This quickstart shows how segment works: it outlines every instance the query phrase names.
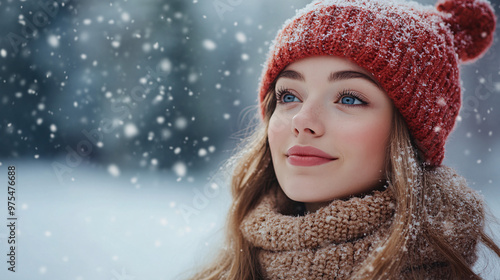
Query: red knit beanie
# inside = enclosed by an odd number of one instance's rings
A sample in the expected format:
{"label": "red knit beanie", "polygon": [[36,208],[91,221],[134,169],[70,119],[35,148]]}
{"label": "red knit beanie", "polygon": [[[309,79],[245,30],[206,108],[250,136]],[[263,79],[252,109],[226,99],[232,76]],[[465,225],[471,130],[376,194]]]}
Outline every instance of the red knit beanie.
{"label": "red knit beanie", "polygon": [[444,147],[446,138],[452,130],[461,105],[461,91],[459,75],[459,64],[474,60],[483,54],[492,43],[496,20],[491,6],[484,0],[444,0],[438,2],[436,8],[425,6],[412,2],[403,2],[396,0],[325,0],[312,2],[285,23],[272,45],[260,81],[259,97],[262,113],[264,113],[263,101],[277,75],[290,63],[306,57],[322,55],[332,55],[347,58],[371,72],[388,94],[406,122],[411,134],[427,163],[432,166],[440,165],[444,157]]}

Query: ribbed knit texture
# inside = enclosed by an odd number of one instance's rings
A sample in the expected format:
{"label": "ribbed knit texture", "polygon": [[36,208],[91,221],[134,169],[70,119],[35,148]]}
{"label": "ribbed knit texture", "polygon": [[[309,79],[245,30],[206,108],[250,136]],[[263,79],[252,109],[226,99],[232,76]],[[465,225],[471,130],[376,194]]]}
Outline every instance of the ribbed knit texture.
{"label": "ribbed knit texture", "polygon": [[[281,206],[276,204],[277,198],[268,194],[245,218],[240,228],[245,238],[259,250],[258,255],[263,274],[268,279],[348,279],[380,241],[387,237],[389,228],[392,222],[395,205],[391,190],[377,191],[362,198],[352,198],[348,200],[336,200],[315,212],[300,216],[283,215],[279,210]],[[468,263],[473,264],[476,260],[477,232],[483,225],[482,199],[472,190],[466,186],[465,180],[452,169],[442,166],[430,172],[428,188],[431,188],[431,194],[422,204],[429,216],[427,221],[420,220],[416,223],[416,227],[428,222],[441,233],[445,238],[464,258]],[[417,272],[426,279],[449,279],[451,276],[449,268],[439,253],[433,250],[419,234],[415,239],[409,242],[407,250],[412,260],[406,267],[417,268]],[[407,279],[408,275],[403,271],[398,279]]]}
{"label": "ribbed knit texture", "polygon": [[313,2],[297,12],[296,16],[286,22],[271,46],[263,71],[259,91],[260,102],[263,101],[277,75],[289,64],[306,57],[324,55],[332,55],[347,58],[371,72],[388,94],[403,117],[417,145],[428,164],[436,166],[443,161],[445,140],[452,130],[461,105],[461,91],[459,75],[459,63],[469,61],[479,57],[491,45],[496,22],[493,11],[487,2],[479,0],[454,0],[440,1],[436,9],[432,7],[425,7],[415,3],[385,0],[325,0]]}

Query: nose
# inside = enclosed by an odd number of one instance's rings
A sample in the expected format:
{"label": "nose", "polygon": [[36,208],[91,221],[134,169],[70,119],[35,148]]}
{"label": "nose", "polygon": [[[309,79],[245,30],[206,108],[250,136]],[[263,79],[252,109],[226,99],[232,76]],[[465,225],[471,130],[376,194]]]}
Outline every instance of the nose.
{"label": "nose", "polygon": [[322,136],[325,132],[324,119],[322,116],[322,109],[318,106],[309,106],[305,104],[302,107],[292,119],[292,130],[295,136],[297,137],[301,135],[305,136],[310,135],[308,136],[318,137]]}

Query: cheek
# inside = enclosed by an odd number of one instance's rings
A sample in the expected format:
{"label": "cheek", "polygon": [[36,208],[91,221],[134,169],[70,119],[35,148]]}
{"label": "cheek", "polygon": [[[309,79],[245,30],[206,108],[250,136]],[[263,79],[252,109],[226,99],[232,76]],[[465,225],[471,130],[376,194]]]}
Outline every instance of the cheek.
{"label": "cheek", "polygon": [[356,161],[364,166],[375,170],[374,172],[382,169],[385,163],[386,149],[390,134],[390,119],[382,121],[372,122],[367,121],[358,123],[348,127],[342,135],[343,139],[342,143],[348,146],[344,150],[349,152],[350,156],[356,158]]}
{"label": "cheek", "polygon": [[286,119],[279,116],[279,114],[273,114],[273,115],[270,120],[268,130],[268,135],[269,143],[271,150],[272,153],[274,149],[274,148],[279,146],[279,144],[284,144],[284,138],[288,135],[289,131],[289,123]]}

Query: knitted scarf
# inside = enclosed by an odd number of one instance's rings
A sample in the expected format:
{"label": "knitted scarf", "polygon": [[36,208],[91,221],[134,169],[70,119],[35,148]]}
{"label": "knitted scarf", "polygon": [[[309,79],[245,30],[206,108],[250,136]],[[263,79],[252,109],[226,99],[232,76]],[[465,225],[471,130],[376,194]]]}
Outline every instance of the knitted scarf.
{"label": "knitted scarf", "polygon": [[[345,200],[335,200],[313,213],[307,213],[301,216],[283,214],[279,196],[267,194],[259,203],[244,219],[240,228],[244,236],[254,247],[258,248],[258,256],[262,272],[266,279],[350,279],[350,276],[367,257],[388,234],[394,215],[396,203],[389,187],[386,191],[376,191],[363,197],[355,197]],[[426,221],[417,221],[416,226],[427,223],[461,254],[470,265],[476,261],[475,249],[478,237],[477,231],[483,226],[483,216],[482,199],[466,185],[465,179],[456,174],[453,169],[442,166],[428,172],[426,199],[421,202],[427,213]],[[406,249],[411,260],[406,266],[407,270],[417,270],[422,279],[449,279],[451,276],[448,264],[442,262],[443,257],[430,246],[422,233],[418,233],[413,241],[409,242]],[[404,270],[397,279],[406,279]]]}

